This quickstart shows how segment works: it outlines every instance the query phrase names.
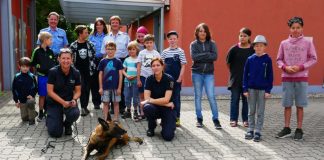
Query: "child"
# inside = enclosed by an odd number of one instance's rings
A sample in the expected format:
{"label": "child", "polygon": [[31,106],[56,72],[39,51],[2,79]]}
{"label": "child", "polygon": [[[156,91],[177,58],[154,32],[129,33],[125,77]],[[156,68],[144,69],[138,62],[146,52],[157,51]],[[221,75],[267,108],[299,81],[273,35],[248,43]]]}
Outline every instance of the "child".
{"label": "child", "polygon": [[250,56],[255,52],[252,45],[251,44],[250,38],[252,33],[250,29],[246,28],[242,28],[239,33],[239,43],[231,47],[228,53],[226,61],[228,68],[230,72],[230,76],[228,86],[228,90],[232,91],[231,92],[230,111],[230,126],[233,127],[237,127],[239,114],[239,107],[240,97],[242,97],[242,110],[241,112],[243,125],[244,127],[248,127],[248,106],[247,99],[243,94],[242,82],[243,76],[244,66],[247,59]]}
{"label": "child", "polygon": [[37,116],[37,112],[35,110],[35,96],[37,92],[37,85],[35,76],[29,71],[31,63],[29,58],[27,57],[22,57],[19,62],[20,70],[20,72],[16,74],[12,84],[12,92],[14,101],[17,108],[20,108],[20,110],[22,121],[29,121],[29,125],[34,125],[35,123],[35,117]]}
{"label": "child", "polygon": [[276,135],[277,138],[283,138],[289,136],[291,133],[290,124],[291,112],[291,108],[294,104],[295,100],[295,105],[297,109],[297,128],[294,136],[294,140],[301,140],[303,137],[302,125],[303,117],[303,108],[307,106],[308,102],[307,101],[308,74],[308,69],[312,66],[317,62],[317,57],[315,49],[313,42],[304,38],[303,33],[303,19],[299,17],[293,17],[288,21],[288,25],[290,28],[290,33],[289,38],[281,42],[278,53],[277,57],[277,61],[278,67],[283,70],[282,77],[283,96],[282,103],[283,107],[285,107],[284,113],[285,119],[285,126],[281,132]]}
{"label": "child", "polygon": [[137,75],[137,55],[139,51],[138,45],[136,41],[133,41],[128,44],[128,49],[129,57],[124,60],[123,67],[124,67],[123,74],[125,77],[124,82],[124,86],[125,104],[127,108],[127,110],[124,114],[122,118],[131,118],[131,103],[133,99],[133,103],[134,111],[133,116],[134,120],[137,120],[138,116],[138,112],[137,110],[139,106],[139,103],[138,88],[136,79]]}
{"label": "child", "polygon": [[[243,93],[248,99],[249,112],[248,116],[249,126],[244,138],[249,140],[253,138],[255,142],[259,142],[261,139],[261,131],[263,126],[265,105],[265,98],[270,98],[271,95],[270,92],[273,86],[273,74],[272,63],[271,59],[267,53],[265,53],[267,42],[264,36],[258,35],[255,39],[253,43],[255,53],[247,59],[244,69],[243,80]],[[255,125],[255,114],[257,111],[257,119]]]}
{"label": "child", "polygon": [[43,110],[44,108],[45,103],[45,99],[47,95],[47,87],[48,75],[48,71],[57,64],[56,59],[54,55],[54,52],[48,47],[52,45],[52,35],[48,32],[40,32],[38,36],[38,38],[40,41],[41,45],[34,50],[32,54],[31,61],[31,65],[36,68],[37,74],[38,85],[39,103],[39,115],[37,119],[38,122],[42,121],[44,116],[45,115]]}
{"label": "child", "polygon": [[[140,102],[144,101],[144,88],[145,82],[147,77],[153,74],[151,66],[151,62],[153,58],[160,58],[160,53],[155,50],[154,49],[154,35],[148,34],[144,36],[144,44],[146,49],[140,51],[137,59],[137,84],[139,88],[140,98]],[[137,118],[139,119],[144,119],[143,105],[141,103],[141,109],[140,114],[142,115]]]}
{"label": "child", "polygon": [[119,111],[119,103],[121,99],[122,74],[123,66],[122,68],[122,63],[119,59],[115,58],[116,48],[116,43],[109,41],[105,46],[107,57],[102,59],[99,64],[98,71],[99,69],[99,92],[102,97],[102,101],[104,104],[103,111],[104,117],[107,121],[107,119],[109,112],[109,102],[113,102],[114,106],[114,121],[118,121]]}
{"label": "child", "polygon": [[175,82],[172,95],[173,96],[173,100],[176,112],[177,112],[176,125],[178,128],[180,125],[180,117],[181,101],[180,99],[181,83],[183,79],[183,76],[185,68],[185,64],[187,63],[186,58],[184,52],[181,48],[178,47],[178,33],[175,31],[170,31],[167,35],[169,46],[170,47],[166,49],[162,52],[161,57],[163,60],[165,64],[165,73],[166,73],[172,76],[175,81]]}

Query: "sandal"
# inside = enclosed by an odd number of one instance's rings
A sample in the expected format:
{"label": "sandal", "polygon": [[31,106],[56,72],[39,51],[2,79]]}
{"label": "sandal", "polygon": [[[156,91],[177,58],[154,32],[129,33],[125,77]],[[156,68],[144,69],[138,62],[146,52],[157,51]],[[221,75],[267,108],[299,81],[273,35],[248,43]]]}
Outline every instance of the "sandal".
{"label": "sandal", "polygon": [[231,121],[230,124],[231,127],[237,127],[237,121]]}
{"label": "sandal", "polygon": [[244,121],[243,124],[244,127],[248,127],[249,126],[248,121]]}

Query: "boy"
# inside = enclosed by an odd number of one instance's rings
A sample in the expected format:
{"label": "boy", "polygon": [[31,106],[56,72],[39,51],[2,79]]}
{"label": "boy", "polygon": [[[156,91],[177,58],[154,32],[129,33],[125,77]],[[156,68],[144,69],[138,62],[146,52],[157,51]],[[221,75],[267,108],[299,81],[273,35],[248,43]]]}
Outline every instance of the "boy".
{"label": "boy", "polygon": [[133,104],[134,110],[133,117],[135,121],[138,120],[138,114],[137,110],[139,106],[139,103],[138,88],[136,79],[137,75],[137,55],[139,51],[138,45],[136,41],[133,41],[128,44],[128,49],[129,57],[125,59],[123,63],[124,71],[123,69],[123,74],[125,77],[124,82],[124,86],[125,104],[127,108],[127,110],[124,114],[122,118],[131,118],[131,103],[133,99]]}
{"label": "boy", "polygon": [[37,119],[38,123],[42,121],[45,114],[43,110],[44,110],[45,101],[47,94],[48,71],[57,64],[56,57],[55,59],[54,52],[49,48],[52,44],[52,35],[48,32],[40,32],[38,36],[38,38],[41,44],[33,51],[31,59],[31,65],[36,68],[37,74],[38,84],[39,104],[39,115]]}
{"label": "boy", "polygon": [[[144,44],[146,49],[140,51],[137,59],[137,84],[139,88],[140,98],[140,102],[144,101],[144,88],[145,82],[147,77],[153,74],[151,67],[151,62],[153,58],[160,58],[160,53],[155,50],[154,49],[154,35],[148,34],[144,36]],[[140,105],[141,109],[140,114],[141,114],[138,118],[139,120],[145,118],[143,110],[143,106],[142,104]]]}
{"label": "boy", "polygon": [[[249,126],[246,134],[245,135],[245,139],[251,140],[252,138],[255,142],[259,142],[261,139],[261,131],[263,126],[264,118],[265,102],[265,98],[270,98],[271,94],[270,93],[273,86],[273,74],[272,63],[271,59],[265,51],[266,50],[267,42],[264,36],[258,35],[255,39],[253,43],[255,53],[247,59],[244,69],[243,80],[243,93],[248,99],[249,112],[248,116],[248,120]],[[255,114],[257,111],[257,120],[255,125]]]}
{"label": "boy", "polygon": [[291,131],[290,127],[291,112],[291,108],[294,104],[294,101],[297,109],[297,127],[294,136],[294,140],[299,140],[303,139],[302,123],[303,121],[303,111],[304,107],[307,107],[308,102],[307,98],[308,76],[309,68],[313,66],[317,61],[317,54],[313,42],[305,38],[303,34],[303,19],[299,17],[294,17],[288,20],[288,25],[290,29],[290,33],[289,38],[281,42],[278,53],[277,57],[277,61],[278,67],[282,69],[282,78],[283,94],[282,105],[285,109],[284,112],[285,126],[282,131],[277,134],[275,138],[283,138],[291,135]]}
{"label": "boy", "polygon": [[121,99],[122,77],[122,73],[123,67],[121,62],[119,59],[115,58],[116,48],[116,43],[110,41],[105,45],[107,57],[101,60],[99,64],[98,71],[99,69],[99,92],[102,97],[102,102],[104,103],[103,112],[106,121],[109,113],[109,102],[113,102],[114,106],[114,121],[118,121],[119,111],[119,103]]}
{"label": "boy", "polygon": [[16,107],[20,109],[22,121],[29,121],[29,125],[34,125],[35,123],[35,117],[37,116],[37,112],[35,110],[35,96],[37,92],[37,85],[35,76],[29,71],[30,67],[30,59],[27,57],[22,57],[19,62],[20,70],[20,72],[16,74],[12,84],[12,92]]}
{"label": "boy", "polygon": [[162,52],[161,57],[163,60],[165,64],[165,73],[169,74],[170,75],[174,78],[175,82],[172,97],[173,95],[173,104],[174,102],[176,113],[177,111],[176,126],[179,127],[180,125],[180,116],[181,102],[180,98],[181,84],[182,81],[185,68],[185,64],[187,63],[186,58],[184,52],[181,48],[178,47],[178,33],[175,31],[170,31],[167,35],[169,46],[170,47],[166,49]]}

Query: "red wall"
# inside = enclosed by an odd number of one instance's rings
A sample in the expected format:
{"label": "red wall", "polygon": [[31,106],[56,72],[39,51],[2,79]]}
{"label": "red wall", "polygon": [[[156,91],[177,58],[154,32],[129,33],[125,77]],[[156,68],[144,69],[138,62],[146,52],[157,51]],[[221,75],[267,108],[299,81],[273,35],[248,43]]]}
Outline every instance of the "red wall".
{"label": "red wall", "polygon": [[[258,1],[252,0],[239,1],[241,0],[228,1],[218,0],[208,1],[208,4],[204,4],[200,1],[194,0],[171,0],[170,10],[165,12],[165,34],[170,30],[175,30],[179,32],[179,46],[185,50],[188,63],[186,67],[185,75],[184,86],[192,86],[191,78],[191,61],[189,49],[189,45],[194,39],[194,32],[195,28],[198,24],[203,22],[209,25],[213,38],[216,42],[218,49],[218,59],[215,64],[215,78],[217,86],[226,86],[229,76],[229,72],[226,66],[226,56],[229,48],[233,45],[238,42],[238,33],[241,27],[249,27],[252,31],[252,42],[256,35],[261,34],[267,38],[269,44],[267,50],[273,61],[274,72],[275,76],[274,85],[281,85],[281,78],[280,76],[281,70],[277,68],[276,61],[276,56],[280,42],[288,37],[289,33],[289,29],[287,25],[287,20],[294,16],[301,16],[304,20],[304,36],[313,36],[313,40],[318,54],[318,63],[310,69],[310,77],[309,79],[310,85],[319,85],[323,83],[324,75],[324,57],[320,54],[324,49],[324,40],[324,19],[320,17],[324,14],[324,1],[320,0],[315,0],[311,1],[305,0],[285,0],[287,1],[277,0],[268,1],[262,0]],[[145,26],[152,32],[153,24],[153,20],[151,16],[141,20],[141,25]],[[136,31],[136,25],[130,30],[133,36]],[[165,47],[169,46],[166,40],[165,41]]]}

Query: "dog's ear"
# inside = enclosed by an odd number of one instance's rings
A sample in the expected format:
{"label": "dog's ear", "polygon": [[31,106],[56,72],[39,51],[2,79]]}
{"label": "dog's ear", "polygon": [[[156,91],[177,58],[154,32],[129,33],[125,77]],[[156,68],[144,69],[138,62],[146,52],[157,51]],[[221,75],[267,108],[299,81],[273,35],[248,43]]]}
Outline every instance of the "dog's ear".
{"label": "dog's ear", "polygon": [[109,112],[107,114],[107,120],[106,118],[107,122],[112,122],[111,116]]}
{"label": "dog's ear", "polygon": [[98,120],[99,124],[103,127],[104,130],[109,130],[109,124],[103,119],[99,117]]}

